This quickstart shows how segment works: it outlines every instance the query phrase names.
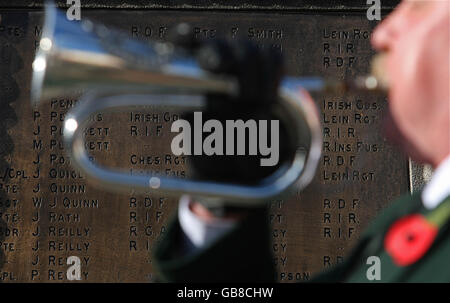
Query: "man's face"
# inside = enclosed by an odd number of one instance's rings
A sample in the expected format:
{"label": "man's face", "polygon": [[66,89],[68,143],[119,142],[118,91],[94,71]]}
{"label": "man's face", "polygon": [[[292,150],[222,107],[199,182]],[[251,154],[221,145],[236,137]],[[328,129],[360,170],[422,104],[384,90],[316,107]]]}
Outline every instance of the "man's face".
{"label": "man's face", "polygon": [[386,52],[387,57],[384,68],[390,81],[389,102],[390,113],[387,120],[387,135],[402,146],[409,155],[417,160],[430,163],[436,167],[450,152],[450,137],[449,64],[450,49],[449,40],[449,30],[450,0],[404,0],[375,30],[372,37],[372,44],[377,50]]}

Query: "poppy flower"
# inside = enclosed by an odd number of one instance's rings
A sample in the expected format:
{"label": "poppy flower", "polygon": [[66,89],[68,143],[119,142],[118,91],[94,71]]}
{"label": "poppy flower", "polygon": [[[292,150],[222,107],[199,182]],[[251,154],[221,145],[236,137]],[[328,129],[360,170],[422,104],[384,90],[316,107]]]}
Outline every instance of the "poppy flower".
{"label": "poppy flower", "polygon": [[428,221],[424,216],[417,214],[412,214],[404,217],[396,221],[390,228],[385,237],[384,244],[385,249],[392,258],[394,263],[399,266],[407,266],[412,264],[419,260],[428,250],[433,242],[438,232],[438,227]]}

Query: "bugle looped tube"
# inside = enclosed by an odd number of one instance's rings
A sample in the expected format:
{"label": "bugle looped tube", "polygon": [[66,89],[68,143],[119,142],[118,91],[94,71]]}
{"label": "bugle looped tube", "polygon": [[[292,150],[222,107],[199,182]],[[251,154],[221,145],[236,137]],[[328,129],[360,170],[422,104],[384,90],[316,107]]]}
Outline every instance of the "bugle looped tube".
{"label": "bugle looped tube", "polygon": [[90,182],[115,191],[157,192],[167,194],[188,194],[205,198],[211,201],[222,201],[247,206],[258,205],[279,196],[291,188],[302,189],[312,180],[321,154],[322,136],[321,127],[317,109],[306,90],[347,89],[340,83],[311,78],[284,78],[278,88],[278,102],[288,114],[289,128],[293,130],[294,145],[299,147],[289,163],[282,163],[275,173],[254,185],[246,185],[184,179],[152,175],[130,175],[122,171],[101,166],[90,160],[84,144],[83,131],[90,123],[89,117],[98,112],[122,111],[130,108],[150,106],[169,106],[183,110],[200,110],[206,106],[206,94],[240,95],[239,82],[229,75],[223,75],[206,71],[189,53],[169,42],[145,42],[132,39],[128,36],[87,20],[76,22],[68,21],[65,15],[51,5],[46,5],[44,26],[39,47],[33,65],[31,99],[34,105],[56,96],[67,95],[68,91],[81,89],[86,92],[74,108],[65,115],[63,139],[66,151],[75,167],[83,172]]}

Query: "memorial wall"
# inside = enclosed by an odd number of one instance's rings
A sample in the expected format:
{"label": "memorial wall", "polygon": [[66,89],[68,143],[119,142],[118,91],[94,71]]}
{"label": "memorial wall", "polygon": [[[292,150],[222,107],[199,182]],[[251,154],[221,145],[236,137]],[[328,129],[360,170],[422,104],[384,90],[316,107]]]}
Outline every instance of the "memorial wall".
{"label": "memorial wall", "polygon": [[[78,103],[78,98],[61,96],[36,107],[30,105],[31,66],[42,29],[43,10],[40,3],[25,1],[12,5],[2,1],[0,11],[0,282],[67,282],[68,258],[74,255],[80,262],[82,282],[150,282],[154,279],[151,251],[160,236],[164,234],[168,220],[177,206],[178,197],[157,195],[150,192],[146,195],[109,193],[91,185],[83,174],[72,168],[64,151],[61,128],[65,113]],[[323,153],[313,182],[304,190],[285,200],[274,201],[269,205],[274,257],[273,262],[277,265],[279,282],[306,281],[316,272],[341,261],[372,218],[394,198],[410,189],[410,167],[406,158],[385,141],[381,133],[381,124],[387,105],[386,97],[363,94],[314,94],[323,129]],[[206,40],[222,37],[229,39],[249,39],[262,47],[274,48],[285,56],[287,74],[298,76],[316,75],[341,78],[367,74],[372,54],[370,36],[378,21],[367,20],[365,1],[290,1],[277,3],[248,1],[233,6],[224,1],[175,1],[169,7],[162,2],[130,4],[126,1],[102,1],[86,3],[82,2],[81,18],[88,18],[123,30],[133,37],[145,40],[165,40],[170,29],[180,22],[190,23],[196,37]],[[102,113],[92,116],[92,125],[85,130],[86,147],[95,162],[125,168],[132,174],[151,172],[189,178],[189,158],[172,155],[170,126],[180,115],[169,108],[150,108],[120,113]],[[385,15],[397,1],[383,1]]]}

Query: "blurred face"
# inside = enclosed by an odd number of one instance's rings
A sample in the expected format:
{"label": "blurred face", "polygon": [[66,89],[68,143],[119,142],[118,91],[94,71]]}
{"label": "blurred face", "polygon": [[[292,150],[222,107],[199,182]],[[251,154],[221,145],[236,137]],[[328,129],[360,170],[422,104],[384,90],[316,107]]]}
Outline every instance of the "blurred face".
{"label": "blurred face", "polygon": [[389,114],[386,120],[386,132],[388,137],[398,143],[413,158],[418,161],[429,163],[436,167],[450,152],[449,56],[450,56],[449,31],[450,0],[404,0],[375,30],[372,37],[372,44],[377,50],[386,52],[385,68],[390,81],[389,102]]}

